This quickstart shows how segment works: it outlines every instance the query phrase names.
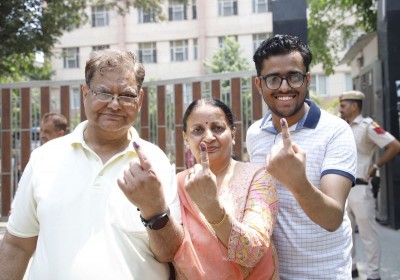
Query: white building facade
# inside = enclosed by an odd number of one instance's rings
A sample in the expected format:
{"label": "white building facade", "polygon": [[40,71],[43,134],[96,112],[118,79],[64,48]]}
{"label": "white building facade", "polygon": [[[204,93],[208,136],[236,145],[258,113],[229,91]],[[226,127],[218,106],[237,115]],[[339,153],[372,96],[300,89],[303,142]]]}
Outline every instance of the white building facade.
{"label": "white building facade", "polygon": [[[136,53],[146,69],[146,80],[172,79],[199,76],[207,73],[203,61],[210,60],[214,54],[222,45],[225,36],[233,36],[240,44],[242,48],[242,56],[248,59],[250,65],[254,65],[252,59],[255,50],[263,39],[272,34],[272,13],[269,9],[269,0],[189,0],[186,5],[172,0],[165,0],[163,7],[163,13],[166,18],[162,21],[156,22],[153,11],[145,11],[131,8],[129,13],[124,16],[118,14],[113,10],[107,10],[103,6],[91,7],[87,9],[89,20],[85,25],[62,36],[53,51],[52,66],[55,73],[53,80],[67,80],[84,79],[84,66],[93,51],[103,48],[116,48],[125,49]],[[310,89],[316,92],[321,98],[340,95],[343,91],[351,88],[350,68],[343,65],[335,69],[335,75],[327,77],[321,67],[317,66],[312,68],[313,81]]]}

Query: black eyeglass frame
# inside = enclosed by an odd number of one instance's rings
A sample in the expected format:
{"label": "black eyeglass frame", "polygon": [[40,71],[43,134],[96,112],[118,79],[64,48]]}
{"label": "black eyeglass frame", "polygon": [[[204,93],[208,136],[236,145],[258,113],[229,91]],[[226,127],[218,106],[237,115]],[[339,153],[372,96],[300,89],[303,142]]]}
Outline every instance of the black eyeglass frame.
{"label": "black eyeglass frame", "polygon": [[[257,77],[263,80],[264,80],[265,84],[268,89],[275,90],[280,88],[283,82],[283,80],[286,80],[287,84],[293,89],[296,89],[301,87],[302,85],[303,87],[305,77],[308,75],[308,72],[304,74],[300,72],[293,72],[295,73],[290,73],[285,77],[280,76],[275,74],[270,74],[263,76],[259,76]],[[302,81],[301,85],[294,87],[293,87],[288,79],[288,76],[292,76],[293,75],[301,75],[302,77]],[[278,87],[274,88],[269,87],[267,82],[267,78],[269,77],[279,77],[281,80]]]}

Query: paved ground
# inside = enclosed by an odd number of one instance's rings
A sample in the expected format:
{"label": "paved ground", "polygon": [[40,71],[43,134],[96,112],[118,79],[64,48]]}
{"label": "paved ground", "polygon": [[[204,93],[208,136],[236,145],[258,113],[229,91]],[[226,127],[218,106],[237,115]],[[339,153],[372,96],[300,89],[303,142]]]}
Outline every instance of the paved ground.
{"label": "paved ground", "polygon": [[[399,253],[400,245],[400,230],[394,230],[389,227],[382,226],[378,224],[380,232],[380,240],[382,249],[381,270],[381,280],[396,280],[400,279],[400,264],[399,259],[400,251]],[[359,256],[357,264],[360,275],[359,280],[366,280],[366,269],[365,265],[366,257],[365,259],[364,249],[360,238],[358,234],[356,236],[357,256]]]}
{"label": "paved ground", "polygon": [[[400,279],[400,264],[399,260],[400,238],[400,230],[394,230],[388,227],[378,225],[380,230],[380,239],[382,247],[382,257],[381,278],[384,280],[396,280]],[[358,234],[357,233],[356,242],[357,250],[359,258],[357,265],[360,275],[359,280],[366,280],[366,274],[364,249]],[[0,221],[0,241],[2,240],[4,235],[6,224],[3,219],[4,222]]]}

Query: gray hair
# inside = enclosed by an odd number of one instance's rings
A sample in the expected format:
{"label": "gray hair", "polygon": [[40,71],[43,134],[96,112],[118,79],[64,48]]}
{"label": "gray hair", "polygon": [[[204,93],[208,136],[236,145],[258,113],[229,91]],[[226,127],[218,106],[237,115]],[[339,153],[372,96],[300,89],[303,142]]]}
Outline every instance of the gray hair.
{"label": "gray hair", "polygon": [[93,79],[94,75],[97,71],[102,75],[107,72],[115,68],[132,69],[134,73],[137,84],[139,90],[143,83],[145,75],[145,71],[144,67],[137,59],[134,53],[129,51],[114,49],[105,49],[98,51],[94,52],[91,58],[86,62],[85,73],[85,80],[88,87],[90,87],[91,80]]}

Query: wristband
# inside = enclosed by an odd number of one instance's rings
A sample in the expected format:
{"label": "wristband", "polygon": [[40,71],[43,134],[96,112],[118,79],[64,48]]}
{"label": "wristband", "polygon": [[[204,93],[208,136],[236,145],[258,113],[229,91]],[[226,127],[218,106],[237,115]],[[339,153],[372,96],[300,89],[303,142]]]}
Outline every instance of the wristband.
{"label": "wristband", "polygon": [[379,168],[379,167],[375,162],[373,165],[373,169],[374,167],[377,171]]}

